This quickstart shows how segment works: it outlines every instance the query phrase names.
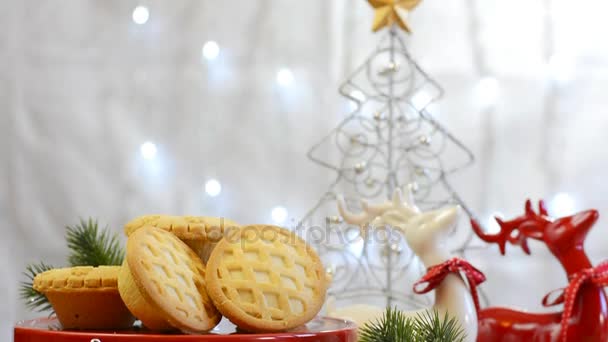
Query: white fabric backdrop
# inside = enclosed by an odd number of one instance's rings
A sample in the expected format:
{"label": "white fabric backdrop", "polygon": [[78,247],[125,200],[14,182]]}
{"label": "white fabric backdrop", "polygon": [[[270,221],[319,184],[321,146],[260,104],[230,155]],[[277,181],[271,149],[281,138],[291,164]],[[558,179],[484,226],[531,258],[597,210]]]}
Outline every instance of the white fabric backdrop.
{"label": "white fabric backdrop", "polygon": [[[7,1],[0,2],[0,176],[4,180],[0,197],[3,289],[0,300],[0,339],[9,340],[13,322],[36,315],[25,311],[16,289],[26,263],[41,260],[57,265],[65,263],[64,225],[76,223],[79,217],[96,216],[116,232],[132,217],[147,213],[224,215],[242,222],[268,222],[271,208],[279,204],[288,208],[290,218],[298,219],[326,189],[329,174],[306,159],[305,151],[346,114],[349,108],[337,92],[338,85],[375,46],[376,37],[369,30],[372,12],[363,0],[151,1]],[[608,165],[606,100],[608,45],[602,43],[608,30],[601,16],[607,5],[592,0],[578,1],[575,8],[566,7],[566,1],[555,0],[549,12],[540,0],[498,1],[426,0],[411,18],[415,33],[408,42],[412,53],[425,70],[440,81],[447,93],[438,108],[439,119],[476,152],[479,163],[454,178],[458,189],[483,218],[498,210],[508,216],[522,213],[525,197],[550,199],[559,192],[571,194],[576,210],[594,207],[607,214],[605,171]],[[534,258],[510,249],[510,258],[500,258],[494,246],[471,257],[490,278],[484,286],[496,305],[519,305],[538,311],[542,294],[565,283],[560,268],[540,244],[533,243]],[[491,74],[499,81],[499,95],[495,107],[481,110],[478,84],[481,74]],[[587,248],[594,261],[608,256],[604,218],[588,238]],[[201,61],[200,48],[206,40],[216,40],[222,49],[218,61]],[[132,23],[131,12],[138,3],[150,7],[150,20],[142,26]],[[287,89],[275,85],[276,72],[286,66],[294,72],[294,84]],[[211,199],[204,194],[203,187],[208,178],[218,178],[224,187],[221,196]],[[158,145],[158,158],[153,162],[142,160],[138,147],[147,140]],[[549,82],[557,75],[561,82]]]}

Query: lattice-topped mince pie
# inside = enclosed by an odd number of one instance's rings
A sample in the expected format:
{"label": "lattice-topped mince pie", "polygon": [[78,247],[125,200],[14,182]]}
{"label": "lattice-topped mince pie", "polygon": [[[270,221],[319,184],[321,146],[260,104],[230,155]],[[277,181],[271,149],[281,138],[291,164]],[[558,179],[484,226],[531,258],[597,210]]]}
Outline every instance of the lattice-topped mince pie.
{"label": "lattice-topped mince pie", "polygon": [[126,258],[121,269],[118,282],[120,294],[129,309],[147,327],[154,330],[170,330],[176,328],[184,332],[193,333],[208,331],[219,323],[221,316],[212,303],[207,294],[205,283],[205,268],[199,257],[184,243],[174,235],[162,229],[153,227],[143,227],[132,233],[127,241]]}
{"label": "lattice-topped mince pie", "polygon": [[52,305],[63,328],[68,329],[98,330],[107,329],[127,329],[131,327],[135,319],[122,301],[118,291],[117,280],[120,266],[101,266],[97,267],[83,266],[77,267],[54,269],[39,274],[34,278],[33,286],[35,290],[44,294]]}
{"label": "lattice-topped mince pie", "polygon": [[233,232],[222,239],[211,254],[207,267],[206,279],[208,292],[218,310],[231,321],[242,329],[255,332],[285,331],[309,322],[319,311],[325,299],[327,283],[324,270],[318,255],[312,248],[290,231],[279,227],[266,225],[252,225]]}

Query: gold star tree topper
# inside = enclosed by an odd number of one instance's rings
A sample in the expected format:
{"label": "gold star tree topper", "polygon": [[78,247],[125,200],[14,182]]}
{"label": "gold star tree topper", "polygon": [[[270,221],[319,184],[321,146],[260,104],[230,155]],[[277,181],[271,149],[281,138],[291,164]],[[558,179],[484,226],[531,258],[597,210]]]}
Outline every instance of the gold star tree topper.
{"label": "gold star tree topper", "polygon": [[374,22],[372,29],[375,33],[383,27],[389,27],[396,23],[406,32],[411,33],[411,30],[407,22],[409,13],[422,1],[420,0],[367,0],[375,10]]}

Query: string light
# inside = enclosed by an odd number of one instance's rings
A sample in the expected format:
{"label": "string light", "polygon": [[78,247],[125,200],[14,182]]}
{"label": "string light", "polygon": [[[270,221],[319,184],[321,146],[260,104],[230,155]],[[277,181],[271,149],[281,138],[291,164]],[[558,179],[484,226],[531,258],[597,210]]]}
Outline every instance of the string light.
{"label": "string light", "polygon": [[364,239],[360,236],[362,235],[358,235],[356,239],[349,241],[349,242],[346,246],[346,247],[351,254],[356,258],[360,258],[362,256],[364,247]]}
{"label": "string light", "polygon": [[281,206],[277,206],[272,209],[271,214],[272,220],[277,224],[281,224],[285,222],[288,216],[288,212],[287,209]]}
{"label": "string light", "polygon": [[219,195],[220,194],[222,189],[221,184],[220,182],[215,179],[209,179],[205,184],[205,190],[207,194],[211,197],[215,197]]}
{"label": "string light", "polygon": [[548,65],[549,77],[555,81],[562,83],[569,81],[572,77],[574,66],[571,58],[561,54],[555,54],[550,57]]}
{"label": "string light", "polygon": [[420,111],[424,109],[431,103],[432,99],[432,97],[428,92],[421,90],[412,96],[411,101],[412,106],[418,111]]}
{"label": "string light", "polygon": [[575,213],[576,209],[576,204],[574,199],[571,195],[567,193],[562,192],[556,194],[550,201],[548,207],[549,212],[550,211],[551,215],[557,217],[561,217],[571,215]]}
{"label": "string light", "polygon": [[132,13],[132,19],[136,24],[141,25],[145,24],[149,19],[150,14],[148,8],[140,5],[135,8]]}
{"label": "string light", "polygon": [[366,100],[366,96],[365,95],[362,91],[358,90],[352,90],[354,91],[350,92],[349,96],[360,102],[364,102]]}
{"label": "string light", "polygon": [[481,108],[486,108],[495,105],[498,99],[499,91],[499,84],[496,78],[487,76],[482,78],[481,78],[475,88],[475,96]]}
{"label": "string light", "polygon": [[293,83],[294,79],[294,78],[293,74],[291,70],[287,68],[282,68],[277,72],[276,79],[277,82],[280,86],[285,87],[289,86]]}
{"label": "string light", "polygon": [[157,154],[157,149],[156,145],[152,142],[147,142],[143,143],[140,147],[140,152],[143,158],[149,160],[155,159]]}
{"label": "string light", "polygon": [[202,50],[202,54],[205,59],[211,61],[217,58],[220,52],[220,48],[217,42],[213,41],[208,41],[203,45]]}
{"label": "string light", "polygon": [[492,234],[494,234],[499,233],[501,228],[496,219],[496,217],[503,217],[502,213],[498,212],[494,212],[488,217],[486,229],[488,230],[487,233]]}

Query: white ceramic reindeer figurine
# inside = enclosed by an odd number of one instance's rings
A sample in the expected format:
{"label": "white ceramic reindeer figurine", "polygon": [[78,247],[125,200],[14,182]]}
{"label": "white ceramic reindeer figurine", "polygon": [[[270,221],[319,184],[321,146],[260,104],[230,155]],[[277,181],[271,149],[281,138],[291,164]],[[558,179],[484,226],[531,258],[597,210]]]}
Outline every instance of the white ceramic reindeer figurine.
{"label": "white ceramic reindeer figurine", "polygon": [[[393,200],[375,206],[362,201],[363,212],[356,214],[348,211],[342,197],[338,198],[338,209],[345,222],[362,226],[370,225],[374,227],[389,225],[401,231],[404,235],[408,244],[413,251],[422,261],[427,268],[435,265],[442,264],[452,258],[445,243],[450,230],[456,225],[458,217],[458,207],[450,207],[428,212],[422,212],[414,205],[412,196],[408,193],[408,202],[403,202],[401,190],[397,189],[393,195]],[[475,341],[477,336],[478,323],[475,303],[465,281],[458,273],[448,273],[435,290],[435,299],[434,306],[442,318],[446,311],[450,316],[458,319],[467,336],[467,341]],[[347,309],[339,309],[329,313],[345,318],[355,319],[360,326],[367,321],[372,321],[381,317],[383,310],[373,309],[356,305]],[[428,309],[406,312],[407,316],[414,316]],[[361,311],[367,311],[366,315]]]}

